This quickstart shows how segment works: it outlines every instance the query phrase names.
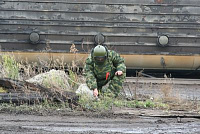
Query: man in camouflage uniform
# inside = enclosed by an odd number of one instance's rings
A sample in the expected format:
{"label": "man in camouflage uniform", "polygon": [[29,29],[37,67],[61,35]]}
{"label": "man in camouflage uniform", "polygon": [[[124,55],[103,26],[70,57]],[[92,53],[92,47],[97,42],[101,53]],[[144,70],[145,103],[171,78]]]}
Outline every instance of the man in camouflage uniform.
{"label": "man in camouflage uniform", "polygon": [[122,88],[122,85],[125,79],[126,73],[126,67],[124,63],[124,59],[117,53],[115,51],[107,50],[107,48],[101,45],[97,45],[92,51],[90,55],[86,60],[86,63],[84,69],[85,73],[86,81],[87,86],[92,90],[93,90],[93,94],[95,97],[98,96],[99,92],[104,92],[102,87],[103,87],[108,84],[108,87],[106,91],[110,91],[117,97],[119,93]]}

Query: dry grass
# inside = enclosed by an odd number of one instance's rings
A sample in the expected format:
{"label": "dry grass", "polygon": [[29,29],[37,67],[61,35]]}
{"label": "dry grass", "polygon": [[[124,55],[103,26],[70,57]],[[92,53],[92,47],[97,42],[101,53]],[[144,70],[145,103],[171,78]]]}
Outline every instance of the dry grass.
{"label": "dry grass", "polygon": [[[1,61],[0,68],[0,77],[3,78],[9,78],[17,80],[25,81],[38,75],[38,74],[47,73],[52,69],[58,70],[63,72],[63,76],[61,73],[59,77],[59,75],[55,74],[51,76],[47,76],[46,78],[43,78],[43,86],[49,88],[53,89],[56,91],[54,92],[59,92],[62,94],[63,90],[69,91],[75,91],[75,90],[80,84],[80,83],[84,82],[84,78],[80,76],[77,75],[80,71],[78,67],[77,65],[76,67],[76,61],[72,61],[72,63],[67,65],[64,61],[64,57],[60,57],[54,61],[52,62],[53,59],[45,60],[41,60],[39,57],[37,63],[31,63],[27,60],[23,61],[22,59],[20,62],[16,62],[15,57],[11,54],[13,53],[6,53],[1,55],[0,56]],[[79,50],[76,49],[74,44],[73,43],[70,51],[71,53],[75,53]],[[31,93],[30,89],[25,89],[24,93],[31,94]],[[47,44],[47,49],[49,45],[50,44]],[[39,91],[38,94],[40,94]]]}
{"label": "dry grass", "polygon": [[[80,83],[84,83],[85,80],[83,76],[77,74],[80,72],[80,71],[77,65],[80,59],[75,60],[70,63],[71,64],[66,64],[64,61],[64,57],[61,57],[52,62],[52,58],[48,61],[43,61],[45,60],[38,59],[38,63],[34,63],[30,64],[26,61],[22,61],[19,63],[16,62],[15,59],[12,54],[7,54],[3,55],[0,55],[2,61],[0,65],[0,77],[4,78],[7,77],[14,79],[25,80],[29,79],[39,74],[48,72],[51,69],[58,69],[68,73],[68,78],[67,78],[69,86],[70,84],[69,90],[75,91],[80,84]],[[160,85],[160,89],[161,93],[159,97],[153,100],[156,104],[158,102],[163,103],[168,105],[170,110],[195,110],[200,111],[200,106],[199,102],[194,100],[190,101],[182,100],[178,92],[175,93],[173,89],[174,85],[172,84],[164,84],[164,83]],[[61,80],[63,79],[53,76],[44,81],[47,87],[52,88],[54,88],[56,93],[58,91],[63,92],[63,86],[67,84]],[[131,94],[131,99],[133,99],[138,100],[140,97],[138,93],[138,91],[141,85],[138,82],[141,72],[137,72],[137,74],[138,78],[133,90],[133,94]],[[74,44],[72,44],[70,51],[72,53],[76,54],[77,50]],[[25,93],[29,94],[31,93],[29,89],[28,88],[25,92]],[[131,89],[132,85],[129,85],[129,89]],[[47,44],[47,49],[49,45],[50,44]]]}
{"label": "dry grass", "polygon": [[199,107],[199,103],[200,105],[199,101],[195,100],[189,100],[183,99],[180,97],[180,93],[179,92],[174,90],[174,84],[161,84],[160,86],[161,94],[162,92],[161,98],[162,102],[167,104],[168,105],[170,110],[188,111],[196,111],[200,110]]}
{"label": "dry grass", "polygon": [[[191,100],[185,98],[185,99],[183,98],[181,90],[178,89],[176,85],[175,86],[171,80],[172,79],[166,78],[166,83],[159,84],[145,83],[138,83],[137,79],[136,82],[137,83],[130,83],[125,85],[125,86],[127,90],[125,90],[123,91],[128,94],[127,95],[126,97],[133,99],[142,100],[151,100],[156,103],[161,103],[168,105],[168,109],[171,110],[196,111],[200,111],[200,101],[195,99]],[[142,79],[142,77],[137,78],[140,79]],[[128,96],[130,93],[131,97]]]}

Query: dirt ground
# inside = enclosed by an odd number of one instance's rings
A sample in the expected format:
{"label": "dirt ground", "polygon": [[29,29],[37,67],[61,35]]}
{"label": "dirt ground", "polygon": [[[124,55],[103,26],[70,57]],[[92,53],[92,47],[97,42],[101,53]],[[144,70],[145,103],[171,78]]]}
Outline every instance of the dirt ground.
{"label": "dirt ground", "polygon": [[127,115],[121,115],[109,117],[90,117],[77,115],[75,116],[58,116],[60,115],[48,116],[26,115],[0,114],[0,133],[5,134],[18,134],[25,133],[34,134],[36,133],[40,134],[53,133],[59,134],[63,133],[78,134],[101,134],[119,134],[142,133],[154,133],[152,134],[161,133],[167,133],[165,134],[173,133],[177,133],[186,134],[190,133],[195,134],[200,133],[200,120],[196,118],[172,118],[150,117],[145,116]]}
{"label": "dirt ground", "polygon": [[[134,133],[163,134],[179,133],[184,134],[196,134],[200,133],[200,115],[198,111],[198,107],[195,109],[189,105],[186,111],[176,105],[177,109],[171,110],[146,109],[132,108],[115,108],[109,113],[100,114],[96,113],[88,112],[66,111],[62,111],[61,114],[54,114],[58,111],[53,111],[52,113],[45,115],[32,114],[20,113],[16,114],[12,113],[9,114],[5,111],[0,114],[0,133],[5,134],[18,134],[25,133],[34,134],[38,133],[39,134],[54,133],[59,134],[63,133],[76,134],[126,134]],[[200,90],[198,85],[159,85],[139,84],[136,89],[133,84],[131,89],[126,88],[126,94],[131,95],[134,99],[135,88],[137,91],[137,97],[141,99],[152,98],[152,99],[159,98],[166,98],[174,102],[178,101],[177,105],[186,101],[191,101],[196,102],[200,100]]]}
{"label": "dirt ground", "polygon": [[[182,100],[190,100],[199,101],[200,99],[200,90],[199,85],[195,84],[194,85],[190,85],[186,84],[187,85],[181,84],[161,84],[141,83],[140,83],[136,86],[137,85],[133,84],[128,87],[128,84],[125,84],[124,86],[124,90],[128,97],[129,96],[130,96],[134,98],[135,89],[136,91],[137,96],[139,95],[145,96],[151,98],[160,98],[167,97],[176,98]],[[147,99],[145,98],[144,98],[142,99]]]}

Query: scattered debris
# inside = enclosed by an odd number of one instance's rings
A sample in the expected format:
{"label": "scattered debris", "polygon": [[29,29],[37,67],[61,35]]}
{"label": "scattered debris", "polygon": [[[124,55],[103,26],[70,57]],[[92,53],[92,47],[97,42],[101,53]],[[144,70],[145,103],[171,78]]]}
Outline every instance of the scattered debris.
{"label": "scattered debris", "polygon": [[[36,99],[38,97],[32,94],[33,93],[37,94],[39,97],[39,99],[43,98],[44,99],[58,101],[67,101],[76,105],[77,105],[78,96],[73,92],[60,90],[56,88],[47,88],[42,86],[42,85],[31,83],[26,81],[22,81],[9,79],[4,78],[3,80],[1,77],[0,82],[0,86],[6,89],[7,91],[7,96],[10,95],[10,101],[14,102],[15,101],[19,102],[20,101],[24,101],[24,98],[26,98],[20,95],[25,94],[26,94],[26,97],[31,97],[26,99],[28,102],[28,100],[32,100],[31,96],[33,95],[33,97]],[[1,98],[2,97],[2,99],[1,101],[3,101],[3,95],[5,96],[5,94],[0,94]],[[19,100],[22,98],[23,98],[23,100]],[[8,101],[8,99],[5,100]],[[15,98],[12,98],[13,97]]]}
{"label": "scattered debris", "polygon": [[76,89],[76,94],[83,95],[84,95],[91,99],[94,99],[93,92],[93,91],[89,89],[89,87],[85,84],[81,84],[77,90]]}

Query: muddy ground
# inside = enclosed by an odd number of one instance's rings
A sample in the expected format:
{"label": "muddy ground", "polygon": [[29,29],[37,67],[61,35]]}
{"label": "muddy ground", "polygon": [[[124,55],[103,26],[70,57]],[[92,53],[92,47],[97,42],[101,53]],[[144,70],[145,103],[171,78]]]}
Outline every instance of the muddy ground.
{"label": "muddy ground", "polygon": [[193,133],[195,134],[200,133],[200,120],[196,118],[172,118],[150,117],[142,116],[128,115],[124,116],[124,115],[113,116],[108,118],[109,117],[90,117],[77,115],[75,116],[47,116],[25,115],[19,115],[1,114],[0,117],[1,122],[0,123],[0,133],[9,134],[17,134],[26,133],[33,134],[37,133],[39,134],[44,133],[42,134],[51,133],[57,133],[84,134],[101,134],[114,134],[147,133],[154,133],[152,134],[161,133],[167,133],[165,134],[174,133],[179,133],[184,134]]}
{"label": "muddy ground", "polygon": [[42,114],[40,115],[36,114],[24,113],[12,113],[8,114],[8,112],[4,111],[0,114],[0,133],[9,134],[15,134],[28,133],[32,134],[39,133],[37,134],[55,133],[86,134],[115,134],[144,133],[157,134],[164,133],[168,134],[172,133],[191,134],[196,134],[200,133],[200,116],[198,107],[194,107],[191,103],[185,109],[185,105],[181,105],[180,102],[184,103],[188,101],[197,102],[200,100],[200,92],[199,85],[171,85],[143,84],[145,83],[137,85],[137,88],[134,84],[129,89],[126,85],[125,91],[128,97],[134,97],[136,88],[137,99],[166,99],[165,101],[171,100],[175,105],[174,109],[165,110],[151,109],[127,108],[113,108],[113,110],[108,113],[89,112],[68,110],[60,112],[59,110],[57,111],[48,112],[46,115]]}

